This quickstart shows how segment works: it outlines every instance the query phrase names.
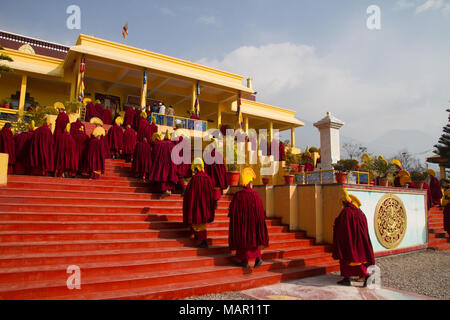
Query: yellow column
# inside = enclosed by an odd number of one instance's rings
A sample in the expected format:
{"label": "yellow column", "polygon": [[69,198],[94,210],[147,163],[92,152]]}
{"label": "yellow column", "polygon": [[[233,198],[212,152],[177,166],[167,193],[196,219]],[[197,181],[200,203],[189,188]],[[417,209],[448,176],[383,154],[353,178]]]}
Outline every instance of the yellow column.
{"label": "yellow column", "polygon": [[[143,80],[142,82],[141,93],[141,107],[144,111],[146,107],[147,87],[147,83],[148,81],[146,79],[145,84]],[[148,78],[146,72],[146,70],[144,70],[144,72],[143,77],[147,77],[148,80]]]}
{"label": "yellow column", "polygon": [[75,67],[77,68],[77,75],[76,90],[74,96],[77,100],[80,88],[81,75],[80,70],[81,59],[81,55],[77,58]]}
{"label": "yellow column", "polygon": [[27,82],[27,77],[26,75],[22,75],[21,87],[20,91],[19,106],[18,108],[19,112],[19,117],[22,117],[24,113],[25,100],[26,96]]}
{"label": "yellow column", "polygon": [[439,167],[440,169],[440,179],[442,179],[446,178],[445,167],[440,165]]}
{"label": "yellow column", "polygon": [[196,94],[196,84],[195,81],[192,85],[191,102],[191,108],[192,112],[195,112],[195,108]]}
{"label": "yellow column", "polygon": [[217,127],[219,130],[222,124],[222,105],[220,104],[218,104],[217,119]]}
{"label": "yellow column", "polygon": [[248,133],[249,127],[249,121],[248,116],[245,116],[244,119],[244,130],[247,134]]}
{"label": "yellow column", "polygon": [[294,148],[295,148],[295,127],[291,127],[291,147]]}
{"label": "yellow column", "polygon": [[273,122],[271,121],[269,121],[269,141],[272,142],[273,138]]}

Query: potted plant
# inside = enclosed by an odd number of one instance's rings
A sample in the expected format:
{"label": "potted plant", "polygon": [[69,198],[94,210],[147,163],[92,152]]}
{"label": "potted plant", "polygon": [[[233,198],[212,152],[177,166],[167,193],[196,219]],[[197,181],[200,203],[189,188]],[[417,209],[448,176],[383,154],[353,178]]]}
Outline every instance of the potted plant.
{"label": "potted plant", "polygon": [[270,181],[270,178],[268,177],[262,177],[263,186],[264,185],[268,185]]}
{"label": "potted plant", "polygon": [[295,176],[293,175],[294,171],[292,167],[289,166],[285,168],[285,174],[286,172],[285,176],[284,174],[285,184],[290,185],[294,184],[294,180]]}
{"label": "potted plant", "polygon": [[[263,175],[262,177],[262,181],[263,185],[268,185],[270,181],[271,175]],[[265,163],[267,164],[262,164],[261,167],[262,169],[269,168],[271,167],[271,163]],[[262,170],[261,172],[263,172]]]}
{"label": "potted plant", "polygon": [[418,189],[423,189],[424,182],[425,182],[428,175],[426,172],[423,172],[416,170],[410,172],[410,177],[413,182],[414,182],[414,186]]}
{"label": "potted plant", "polygon": [[234,158],[232,163],[228,163],[227,166],[227,179],[228,185],[233,186],[238,186],[240,173],[238,170],[237,157],[237,148],[235,144],[234,149],[227,148],[226,152],[233,152],[234,154]]}
{"label": "potted plant", "polygon": [[293,154],[291,149],[288,149],[286,153],[286,165],[292,168],[294,172],[298,172],[299,170],[299,166],[298,159],[297,155],[295,155]]}
{"label": "potted plant", "polygon": [[348,179],[348,172],[350,171],[354,171],[356,168],[357,164],[357,160],[351,159],[343,159],[332,165],[335,171],[336,182],[340,184],[344,184],[347,183]]}
{"label": "potted plant", "polygon": [[393,171],[395,166],[389,163],[381,156],[380,156],[371,163],[371,168],[377,181],[379,186],[389,187],[389,178],[392,178]]}

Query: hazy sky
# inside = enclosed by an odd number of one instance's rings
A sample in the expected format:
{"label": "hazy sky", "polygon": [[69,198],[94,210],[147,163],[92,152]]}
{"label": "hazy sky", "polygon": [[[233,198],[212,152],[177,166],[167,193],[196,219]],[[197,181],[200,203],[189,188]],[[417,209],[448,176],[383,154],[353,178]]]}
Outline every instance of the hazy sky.
{"label": "hazy sky", "polygon": [[[258,101],[296,110],[298,118],[313,121],[320,120],[328,110],[346,123],[342,134],[363,141],[370,141],[393,129],[422,131],[436,137],[430,141],[430,148],[436,143],[447,120],[446,110],[450,105],[450,0],[339,0],[277,0],[235,0],[121,1],[3,1],[0,16],[0,29],[69,45],[74,44],[79,32],[123,43],[121,31],[123,25],[128,22],[129,34],[126,44],[201,63],[253,78]],[[81,8],[81,30],[68,30],[66,8],[73,3]],[[366,11],[371,4],[381,8],[381,30],[369,30],[365,24],[369,16]]]}

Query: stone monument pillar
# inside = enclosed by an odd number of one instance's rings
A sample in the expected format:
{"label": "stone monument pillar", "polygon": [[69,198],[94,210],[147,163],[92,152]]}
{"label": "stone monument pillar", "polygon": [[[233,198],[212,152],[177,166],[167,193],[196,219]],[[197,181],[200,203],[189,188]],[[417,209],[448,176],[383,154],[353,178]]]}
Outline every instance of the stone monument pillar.
{"label": "stone monument pillar", "polygon": [[332,116],[328,111],[326,117],[319,121],[313,124],[319,130],[320,134],[321,161],[320,166],[320,170],[329,170],[333,169],[332,164],[337,162],[340,158],[340,142],[339,129],[345,124],[342,121]]}

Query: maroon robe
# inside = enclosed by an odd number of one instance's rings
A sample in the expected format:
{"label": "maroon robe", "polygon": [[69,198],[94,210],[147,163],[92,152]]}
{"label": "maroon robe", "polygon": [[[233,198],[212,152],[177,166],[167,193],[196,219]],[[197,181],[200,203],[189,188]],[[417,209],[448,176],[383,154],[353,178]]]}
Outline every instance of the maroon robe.
{"label": "maroon robe", "polygon": [[149,176],[152,165],[152,148],[149,143],[144,141],[139,141],[136,145],[134,152],[132,166],[132,172],[136,174],[141,178],[148,178]]}
{"label": "maroon robe", "polygon": [[443,197],[441,186],[439,180],[435,177],[430,175],[430,182],[429,187],[431,191],[432,205],[440,205],[441,203],[442,195]]}
{"label": "maroon robe", "polygon": [[152,135],[150,125],[146,119],[142,118],[139,121],[137,133],[137,137],[138,141],[143,141],[144,136],[146,138],[148,142],[152,141]]}
{"label": "maroon robe", "polygon": [[68,116],[66,112],[62,111],[58,114],[55,124],[55,129],[54,131],[55,143],[58,137],[58,136],[64,134],[66,128],[68,123],[70,123],[69,117]]}
{"label": "maroon robe", "polygon": [[74,139],[76,147],[76,153],[78,156],[79,170],[80,172],[84,170],[85,168],[85,159],[87,147],[89,143],[89,136],[85,133],[85,129],[84,125],[81,121],[77,120],[77,121],[71,124],[71,129],[70,133],[71,135]]}
{"label": "maroon robe", "polygon": [[210,223],[214,221],[215,213],[213,191],[213,183],[210,177],[206,173],[201,171],[194,175],[188,184],[183,197],[183,223],[186,225],[194,225]]}
{"label": "maroon robe", "polygon": [[31,145],[31,141],[34,131],[30,131],[26,132],[22,132],[15,137],[15,143],[16,161],[14,171],[15,174],[23,175],[24,174],[31,174],[30,151]]}
{"label": "maroon robe", "polygon": [[[158,132],[158,126],[155,124],[151,123],[149,124],[150,130],[150,137],[153,137],[153,134]],[[153,140],[148,140],[149,142]]]}
{"label": "maroon robe", "polygon": [[127,128],[124,133],[123,136],[123,153],[128,161],[130,161],[135,149],[137,142],[137,134],[135,130],[131,128]]}
{"label": "maroon robe", "polygon": [[123,126],[126,128],[129,124],[132,128],[134,124],[135,110],[132,108],[127,108],[125,111]]}
{"label": "maroon robe", "polygon": [[450,201],[446,206],[443,213],[444,215],[444,230],[448,233],[446,234],[450,235]]}
{"label": "maroon robe", "polygon": [[[188,178],[192,177],[192,171],[190,163],[185,163],[183,162],[177,165],[177,175],[179,178],[176,188],[178,192],[182,192],[186,189],[184,178]],[[174,145],[177,145],[183,142],[183,136],[180,136],[178,141],[174,141]],[[182,148],[179,153],[179,157],[183,158],[184,152]],[[189,143],[189,147],[190,149],[190,145]]]}
{"label": "maroon robe", "polygon": [[8,165],[8,173],[13,173],[13,167],[16,161],[15,142],[14,137],[10,128],[11,127],[4,126],[0,132],[0,153],[5,153],[9,154]]}
{"label": "maroon robe", "polygon": [[171,155],[174,145],[171,140],[166,140],[154,144],[152,150],[152,166],[150,171],[149,180],[153,182],[153,192],[164,192],[169,190],[174,191],[176,185],[178,181],[177,173],[177,169],[176,165],[172,162]]}
{"label": "maroon robe", "polygon": [[31,155],[30,156],[31,164],[32,168],[39,169],[39,173],[43,173],[45,175],[49,172],[54,172],[54,141],[52,133],[50,128],[45,123],[44,125],[35,130],[34,134],[32,138],[30,151]]}
{"label": "maroon robe", "polygon": [[57,137],[56,144],[56,154],[55,167],[58,172],[59,177],[66,172],[73,176],[78,171],[79,161],[79,157],[77,153],[76,143],[73,137],[67,131]]}
{"label": "maroon robe", "polygon": [[89,102],[86,107],[85,121],[88,122],[89,122],[91,118],[95,117],[96,112],[94,104],[91,102]]}
{"label": "maroon robe", "polygon": [[111,125],[112,123],[112,113],[110,109],[109,108],[105,108],[103,111],[102,116],[102,118],[101,118],[104,124]]}
{"label": "maroon robe", "polygon": [[103,174],[105,169],[105,157],[104,146],[102,142],[102,137],[97,138],[92,136],[89,141],[86,158],[86,167],[87,171],[91,174],[91,177],[98,177],[99,173]]}
{"label": "maroon robe", "polygon": [[102,120],[103,121],[104,108],[103,107],[101,104],[97,103],[96,105],[95,103],[94,112],[94,117],[96,117]]}
{"label": "maroon robe", "polygon": [[101,140],[103,145],[103,150],[105,159],[110,159],[112,156],[110,151],[109,140],[107,136],[101,136]]}
{"label": "maroon robe", "polygon": [[133,126],[131,127],[137,131],[138,131],[140,120],[142,119],[141,114],[142,112],[138,109],[139,110],[135,110],[134,118],[133,122]]}
{"label": "maroon robe", "polygon": [[115,124],[108,130],[108,134],[107,136],[109,144],[110,149],[112,153],[120,153],[123,149],[123,130],[119,125]]}
{"label": "maroon robe", "polygon": [[229,246],[230,250],[249,251],[258,251],[260,246],[269,247],[269,236],[265,220],[265,213],[262,201],[258,193],[249,187],[243,187],[243,189],[234,195],[229,208],[229,213],[228,217],[230,218],[229,227]]}
{"label": "maroon robe", "polygon": [[[220,158],[222,163],[205,164],[205,171],[212,179],[214,186],[215,192],[214,196],[215,200],[219,200],[222,194],[222,190],[227,189],[228,187],[227,175],[226,171],[226,167],[224,163],[223,156],[219,153],[217,153],[217,158]],[[211,157],[216,157],[216,149],[211,152]]]}
{"label": "maroon robe", "polygon": [[[353,276],[368,276],[366,267],[375,264],[374,253],[369,234],[366,216],[362,211],[350,202],[346,202],[343,209],[339,215],[335,220],[333,230],[333,242],[332,255],[334,259],[340,260],[341,271],[341,275],[347,278]],[[350,265],[352,263],[361,265]]]}

